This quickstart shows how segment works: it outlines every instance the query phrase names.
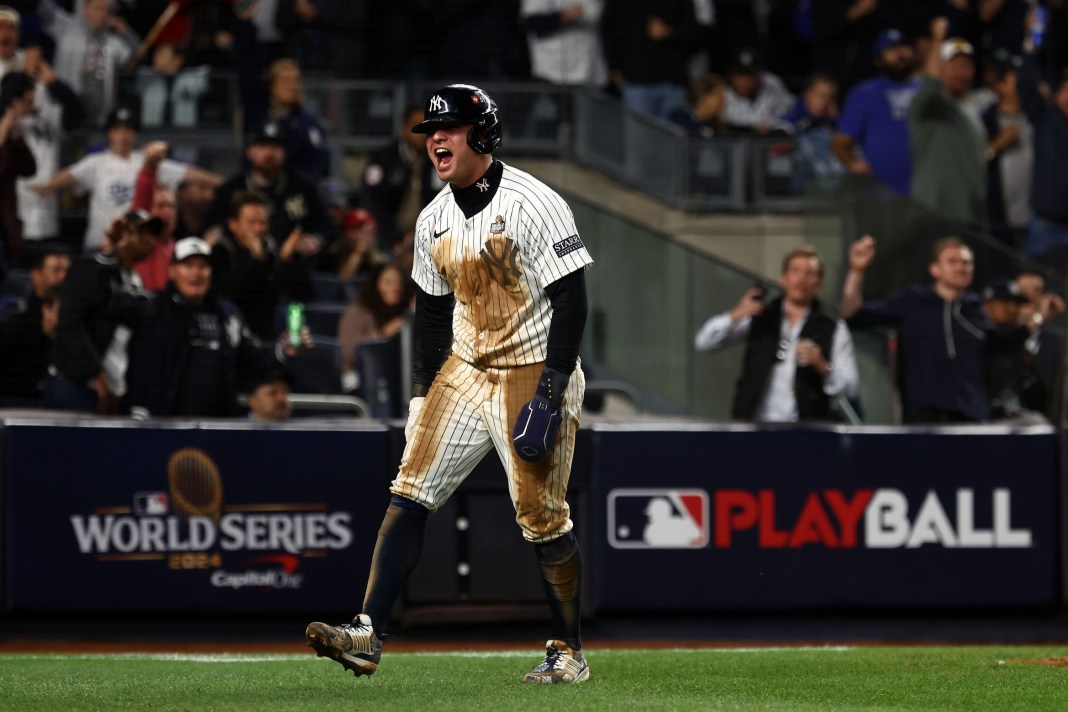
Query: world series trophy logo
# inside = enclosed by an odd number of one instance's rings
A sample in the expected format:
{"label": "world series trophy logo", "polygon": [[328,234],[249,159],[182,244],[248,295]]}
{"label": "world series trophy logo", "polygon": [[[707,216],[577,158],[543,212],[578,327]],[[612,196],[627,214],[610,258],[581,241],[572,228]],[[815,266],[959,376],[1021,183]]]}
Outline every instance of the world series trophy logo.
{"label": "world series trophy logo", "polygon": [[[73,513],[69,518],[78,552],[104,562],[130,562],[163,561],[168,569],[207,573],[209,586],[233,591],[245,588],[295,589],[303,587],[305,574],[299,570],[306,557],[321,557],[349,548],[353,542],[350,511],[330,509],[325,501],[260,501],[254,494],[251,500],[225,504],[221,472],[211,455],[197,448],[187,447],[173,451],[166,460],[166,473],[169,489],[134,491],[132,505],[97,506],[92,514]],[[245,493],[239,483],[235,492]]]}
{"label": "world series trophy logo", "polygon": [[195,448],[184,448],[173,453],[167,465],[168,480],[174,505],[178,511],[188,517],[207,517],[215,520],[219,519],[223,496],[222,482],[218,468],[209,456]]}

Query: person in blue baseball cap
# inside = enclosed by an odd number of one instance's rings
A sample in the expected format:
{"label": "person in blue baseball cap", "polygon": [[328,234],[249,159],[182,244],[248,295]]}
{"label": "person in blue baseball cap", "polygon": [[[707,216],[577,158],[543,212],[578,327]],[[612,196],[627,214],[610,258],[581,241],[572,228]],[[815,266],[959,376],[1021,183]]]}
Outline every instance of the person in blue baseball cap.
{"label": "person in blue baseball cap", "polygon": [[895,28],[889,28],[879,33],[872,44],[872,58],[877,61],[882,58],[882,56],[885,51],[894,47],[903,46],[912,47],[906,39],[903,33],[899,30]]}
{"label": "person in blue baseball cap", "polygon": [[831,149],[850,173],[873,178],[902,195],[909,195],[912,171],[907,120],[909,107],[919,85],[913,77],[915,61],[912,47],[900,30],[889,28],[878,34],[871,47],[873,62],[880,75],[857,85],[847,96],[838,125],[838,132],[831,141]]}

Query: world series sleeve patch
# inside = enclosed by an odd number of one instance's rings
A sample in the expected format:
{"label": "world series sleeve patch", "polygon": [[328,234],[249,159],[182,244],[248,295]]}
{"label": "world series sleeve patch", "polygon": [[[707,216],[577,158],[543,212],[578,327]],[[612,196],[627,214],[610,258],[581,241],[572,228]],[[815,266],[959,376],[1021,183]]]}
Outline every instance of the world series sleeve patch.
{"label": "world series sleeve patch", "polygon": [[558,257],[561,258],[571,253],[584,247],[583,243],[578,235],[573,235],[553,244],[553,248]]}

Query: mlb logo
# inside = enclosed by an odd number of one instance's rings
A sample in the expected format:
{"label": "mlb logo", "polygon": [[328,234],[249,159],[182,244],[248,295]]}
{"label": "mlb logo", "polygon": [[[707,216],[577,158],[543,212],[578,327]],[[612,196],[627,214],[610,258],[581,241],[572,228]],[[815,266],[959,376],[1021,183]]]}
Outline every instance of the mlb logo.
{"label": "mlb logo", "polygon": [[612,547],[622,549],[661,549],[704,548],[709,541],[709,495],[701,489],[617,489],[610,492],[608,498],[608,538]]}
{"label": "mlb logo", "polygon": [[169,509],[169,495],[165,492],[139,492],[134,494],[134,512],[138,515],[164,515],[168,513]]}

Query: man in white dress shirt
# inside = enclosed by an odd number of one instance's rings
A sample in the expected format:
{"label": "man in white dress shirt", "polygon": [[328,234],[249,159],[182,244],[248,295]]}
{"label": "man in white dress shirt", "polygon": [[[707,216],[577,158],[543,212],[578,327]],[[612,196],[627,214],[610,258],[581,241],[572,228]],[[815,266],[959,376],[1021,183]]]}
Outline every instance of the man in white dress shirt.
{"label": "man in white dress shirt", "polygon": [[859,381],[850,332],[843,321],[834,319],[821,312],[817,296],[822,286],[824,264],[812,247],[800,247],[784,257],[779,283],[784,295],[765,304],[763,287],[748,290],[734,308],[707,321],[695,337],[695,348],[706,352],[746,340],[743,370],[738,381],[731,415],[737,419],[770,422],[788,422],[833,419],[831,402],[838,397],[853,398],[857,394]]}

